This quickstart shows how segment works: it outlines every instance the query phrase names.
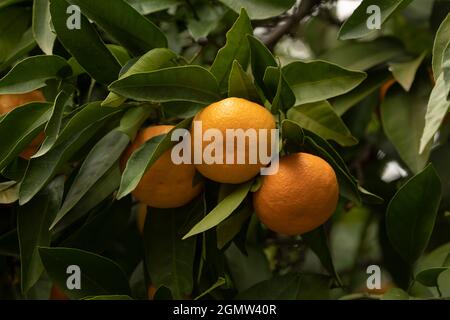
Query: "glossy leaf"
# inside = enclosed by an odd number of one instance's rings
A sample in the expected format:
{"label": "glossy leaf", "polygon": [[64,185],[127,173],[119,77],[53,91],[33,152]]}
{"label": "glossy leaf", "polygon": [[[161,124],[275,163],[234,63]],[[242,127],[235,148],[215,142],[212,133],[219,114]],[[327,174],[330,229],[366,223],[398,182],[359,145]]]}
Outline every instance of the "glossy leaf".
{"label": "glossy leaf", "polygon": [[51,18],[50,11],[49,0],[35,0],[33,6],[33,34],[36,41],[42,51],[46,54],[51,55],[53,51],[53,47],[56,36],[52,30]]}
{"label": "glossy leaf", "polygon": [[286,80],[282,72],[280,67],[272,67],[270,66],[266,69],[263,80],[266,88],[266,94],[269,98],[272,103],[271,110],[272,114],[277,114],[279,110],[285,111],[295,105],[296,98],[292,90]]}
{"label": "glossy leaf", "polygon": [[131,6],[123,0],[98,0],[94,1],[88,0],[67,0],[70,4],[79,6],[83,14],[97,23],[103,29],[131,52],[135,55],[140,55],[154,48],[167,47],[167,40],[164,34],[149,20],[141,15]]}
{"label": "glossy leaf", "polygon": [[247,39],[247,35],[251,35],[253,32],[249,17],[244,9],[242,9],[238,18],[226,35],[227,40],[225,46],[219,50],[210,70],[211,72],[216,78],[220,87],[225,90],[227,89],[229,75],[234,61],[237,61],[243,68],[245,70],[248,64],[250,56],[249,47]]}
{"label": "glossy leaf", "polygon": [[33,56],[23,60],[13,67],[13,69],[0,80],[0,94],[16,94],[29,92],[42,87],[46,85],[46,81],[50,79],[55,79],[67,77],[71,74],[71,69],[65,60],[58,56]]}
{"label": "glossy leaf", "polygon": [[224,248],[228,243],[232,241],[235,236],[240,232],[245,222],[249,219],[253,212],[249,206],[243,206],[242,208],[238,209],[236,213],[232,215],[217,225],[217,230],[216,228],[217,236],[217,245],[218,249]]}
{"label": "glossy leaf", "polygon": [[[109,259],[96,254],[81,250],[61,247],[57,248],[40,247],[39,252],[42,262],[47,272],[54,283],[71,299],[80,299],[88,296],[111,295],[129,295],[130,292],[127,278],[123,271],[116,263]],[[66,272],[68,266],[77,265],[81,270],[81,289],[73,290],[69,290],[66,283],[68,276]]]}
{"label": "glossy leaf", "polygon": [[66,49],[70,52],[81,66],[97,81],[104,84],[108,84],[117,79],[121,66],[113,54],[109,51],[97,32],[94,27],[87,18],[81,15],[81,23],[79,29],[69,29],[67,25],[70,15],[66,13],[70,5],[66,0],[52,0],[50,3],[50,10],[53,24],[58,38]]}
{"label": "glossy leaf", "polygon": [[[377,31],[369,29],[368,25],[370,16],[375,13],[372,11],[368,12],[369,6],[374,3],[369,0],[363,0],[362,2],[349,18],[342,26],[339,33],[340,39],[344,40],[361,38]],[[380,0],[376,2],[381,14],[380,21],[382,23],[386,22],[390,16],[403,6],[408,4],[412,0]]]}
{"label": "glossy leaf", "polygon": [[313,132],[324,139],[333,140],[344,146],[348,146],[356,144],[358,142],[356,138],[354,138],[349,130],[327,101],[321,101],[313,103],[297,106],[290,109],[287,114],[288,119],[292,120],[298,123],[301,127]]}
{"label": "glossy leaf", "polygon": [[249,14],[251,19],[265,19],[276,16],[288,10],[295,4],[295,0],[279,0],[275,1],[269,0],[219,0],[223,3],[238,13],[243,7]]}
{"label": "glossy leaf", "polygon": [[316,61],[306,62],[296,61],[283,67],[283,73],[287,82],[290,86],[296,97],[296,105],[320,101],[344,94],[355,88],[366,78],[366,74],[362,72],[348,70],[333,64],[322,61]]}
{"label": "glossy leaf", "polygon": [[392,199],[389,204],[386,215],[386,223],[387,233],[391,243],[401,257],[408,263],[413,264],[420,256],[426,248],[433,229],[441,197],[441,183],[432,165],[429,165],[421,172],[412,178],[401,187]]}
{"label": "glossy leaf", "polygon": [[249,75],[245,72],[240,64],[237,60],[234,60],[232,68],[230,73],[228,85],[228,97],[237,97],[246,99],[251,101],[258,102],[259,98],[257,90],[252,80]]}
{"label": "glossy leaf", "polygon": [[51,241],[51,235],[49,227],[58,210],[62,200],[64,188],[64,177],[60,176],[54,180],[31,201],[24,206],[20,207],[17,217],[17,230],[19,237],[21,264],[21,284],[22,292],[25,293],[38,281],[44,269],[39,256],[38,246],[49,246]]}
{"label": "glossy leaf", "polygon": [[140,73],[131,75],[113,82],[110,86],[110,90],[117,94],[139,101],[164,102],[175,101],[188,101],[202,103],[211,103],[220,99],[220,94],[217,82],[213,75],[203,68],[199,66],[186,66],[167,68],[150,72]]}
{"label": "glossy leaf", "polygon": [[263,80],[267,67],[277,67],[277,63],[274,57],[270,51],[260,40],[250,35],[247,36],[250,47],[251,59],[251,66],[253,75],[256,82],[261,88],[264,88],[264,84]]}
{"label": "glossy leaf", "polygon": [[450,12],[442,22],[436,34],[434,42],[433,51],[433,56],[432,60],[433,72],[435,80],[437,80],[442,71],[441,67],[442,65],[442,60],[445,48],[450,42],[449,38],[450,30]]}
{"label": "glossy leaf", "polygon": [[187,233],[182,239],[186,239],[195,235],[201,233],[214,227],[231,215],[235,211],[245,198],[249,192],[252,185],[254,181],[250,181],[240,185],[230,194],[226,197],[210,212]]}

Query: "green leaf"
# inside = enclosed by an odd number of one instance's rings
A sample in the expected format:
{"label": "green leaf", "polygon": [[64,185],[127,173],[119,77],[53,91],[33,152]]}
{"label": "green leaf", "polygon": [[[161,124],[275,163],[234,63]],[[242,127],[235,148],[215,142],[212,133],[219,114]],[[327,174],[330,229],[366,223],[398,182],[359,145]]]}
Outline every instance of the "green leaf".
{"label": "green leaf", "polygon": [[[39,253],[44,267],[53,282],[71,299],[80,299],[88,296],[111,295],[129,295],[130,291],[127,278],[123,271],[116,263],[109,259],[96,254],[81,250],[70,248],[57,248],[39,247]],[[81,285],[81,289],[68,290],[66,282],[70,274],[66,273],[67,267],[71,265],[76,265],[80,267]]]}
{"label": "green leaf", "polygon": [[172,132],[177,129],[186,129],[191,126],[192,118],[188,118],[179,123],[179,124],[166,134],[157,136],[147,141],[131,155],[126,165],[126,167],[123,173],[119,191],[118,190],[117,199],[120,199],[127,195],[134,190],[145,173],[156,161],[163,153],[177,143],[176,141],[171,141]]}
{"label": "green leaf", "polygon": [[45,139],[40,148],[31,158],[36,158],[41,156],[48,152],[52,148],[58,137],[61,128],[64,111],[66,105],[69,100],[70,95],[63,91],[61,91],[57,96],[53,105],[52,109],[52,113],[49,120],[46,125],[45,130]]}
{"label": "green leaf", "polygon": [[184,1],[182,0],[128,0],[129,3],[139,12],[143,15],[147,15],[156,12],[168,9],[172,7],[175,7],[179,5],[184,3]]}
{"label": "green leaf", "polygon": [[327,236],[325,230],[323,226],[321,226],[312,231],[309,232],[302,235],[302,238],[305,242],[314,252],[318,257],[324,267],[335,279],[338,284],[342,287],[342,283],[333,263],[331,253],[329,248]]}
{"label": "green leaf", "polygon": [[306,62],[296,61],[283,67],[283,73],[287,81],[296,97],[296,105],[320,101],[347,93],[356,87],[366,78],[366,74],[362,72],[345,69],[333,64],[322,61],[316,61]]}
{"label": "green leaf", "polygon": [[2,64],[0,61],[0,71],[5,69],[15,62],[20,58],[21,58],[34,48],[36,45],[32,32],[32,28],[30,28],[22,34],[18,39],[13,39],[15,40],[14,45],[8,53]]}
{"label": "green leaf", "polygon": [[438,279],[441,273],[448,270],[450,268],[448,267],[435,267],[433,268],[427,269],[420,272],[415,276],[415,280],[426,286],[431,287],[438,287]]}
{"label": "green leaf", "polygon": [[54,43],[56,36],[52,30],[52,25],[50,11],[50,7],[49,0],[36,0],[33,4],[33,13],[32,28],[34,37],[38,45],[43,52],[48,55],[52,55]]}
{"label": "green leaf", "polygon": [[269,98],[272,102],[271,111],[273,114],[277,114],[279,110],[285,111],[292,107],[295,104],[296,98],[292,90],[286,80],[282,72],[280,67],[273,67],[269,66],[266,70],[264,76],[263,81],[268,92],[270,93]]}
{"label": "green leaf", "polygon": [[4,169],[14,158],[18,156],[21,152],[36,136],[43,128],[44,125],[48,120],[50,116],[50,110],[51,104],[47,103],[35,102],[16,108],[4,116],[0,121],[0,136],[4,137],[8,137],[8,139],[2,139],[2,143],[0,145],[0,170]]}
{"label": "green leaf", "polygon": [[20,204],[22,205],[26,203],[55,175],[56,171],[78,151],[103,125],[107,119],[120,112],[120,110],[109,108],[101,108],[99,102],[95,102],[89,104],[85,107],[72,118],[61,133],[56,142],[54,148],[43,156],[31,160],[21,184],[20,193]]}
{"label": "green leaf", "polygon": [[115,57],[108,49],[94,27],[87,18],[81,15],[81,22],[80,29],[70,29],[67,27],[68,19],[70,20],[70,15],[66,13],[69,3],[65,0],[51,0],[50,6],[50,10],[53,24],[58,38],[66,49],[72,54],[77,61],[86,71],[93,78],[97,81],[104,84],[108,84],[117,79],[121,66]]}
{"label": "green leaf", "polygon": [[117,130],[113,130],[101,139],[91,150],[84,161],[68,192],[63,204],[56,217],[52,225],[53,228],[83,197],[101,178],[115,164],[130,141],[129,137],[125,134]]}
{"label": "green leaf", "polygon": [[187,18],[187,27],[194,40],[197,41],[202,38],[205,38],[218,27],[225,10],[222,6],[200,5],[196,5],[193,10],[196,12],[196,16],[190,17]]}
{"label": "green leaf", "polygon": [[116,301],[121,300],[133,300],[130,296],[126,295],[102,295],[98,296],[95,296],[83,298],[82,300],[112,300]]}
{"label": "green leaf", "polygon": [[242,69],[242,67],[238,61],[234,59],[228,82],[228,97],[237,97],[246,99],[252,101],[256,102],[260,101],[258,93],[256,88],[252,80],[248,74]]}
{"label": "green leaf", "polygon": [[205,291],[201,293],[201,294],[194,298],[194,300],[198,300],[204,296],[210,293],[216,289],[223,286],[227,284],[227,280],[225,278],[221,277],[219,277],[219,279],[209,288]]}
{"label": "green leaf", "polygon": [[14,229],[0,236],[0,254],[3,255],[18,258],[20,257],[19,241],[18,238],[17,229]]}
{"label": "green leaf", "polygon": [[[444,51],[442,59],[442,72],[444,79],[445,82],[449,92],[450,92],[450,41],[447,45],[447,46]],[[446,100],[450,100],[450,97],[446,97],[449,98]]]}
{"label": "green leaf", "polygon": [[271,279],[264,281],[253,286],[247,290],[241,293],[237,297],[238,300],[313,300],[317,299],[321,300],[325,299],[329,299],[329,278],[325,276],[313,274],[304,274],[291,273],[281,276],[276,276]]}
{"label": "green leaf", "polygon": [[205,69],[199,66],[188,65],[186,66],[167,68],[150,72],[140,73],[131,75],[113,82],[110,86],[110,90],[120,95],[139,101],[163,102],[178,101],[188,101],[202,103],[211,103],[220,99],[220,92],[216,80],[212,74]]}
{"label": "green leaf", "polygon": [[364,71],[393,59],[404,54],[405,50],[401,42],[395,38],[382,37],[372,41],[358,42],[351,42],[345,43],[340,46],[329,51],[318,58],[352,70],[359,70]]}
{"label": "green leaf", "polygon": [[432,63],[434,78],[437,80],[442,71],[441,67],[442,65],[442,61],[444,50],[450,42],[449,38],[450,30],[450,12],[442,22],[436,34],[434,43],[433,48],[433,52]]}
{"label": "green leaf", "polygon": [[167,47],[167,39],[160,29],[149,20],[140,14],[131,6],[123,0],[98,0],[94,1],[88,0],[66,0],[71,4],[79,6],[83,14],[94,21],[104,30],[116,40],[129,50],[135,55],[141,55],[154,48]]}
{"label": "green leaf", "polygon": [[337,97],[331,100],[331,103],[335,110],[338,115],[341,116],[351,108],[356,105],[381,87],[385,83],[391,78],[391,74],[386,70],[382,70],[382,71],[374,73],[370,73],[366,79],[356,88],[350,92],[346,94]]}
{"label": "green leaf", "polygon": [[284,119],[281,124],[281,130],[283,139],[287,139],[289,143],[291,143],[298,147],[303,145],[304,143],[304,133],[302,128],[301,127],[298,123],[288,119]]}
{"label": "green leaf", "polygon": [[421,136],[425,125],[426,103],[431,85],[423,81],[413,87],[410,93],[406,93],[398,86],[394,87],[390,89],[381,105],[381,117],[384,131],[398,152],[401,158],[414,173],[421,171],[427,163],[431,147],[431,143],[427,145],[426,149],[419,155],[419,148]]}
{"label": "green leaf", "polygon": [[144,230],[144,239],[145,261],[152,283],[157,288],[163,286],[169,289],[175,299],[184,299],[193,291],[193,267],[195,254],[196,238],[194,237],[187,240],[181,240],[181,230],[186,220],[190,216],[189,205],[184,207],[175,209],[160,209],[152,208],[146,220]]}
{"label": "green leaf", "polygon": [[19,197],[19,192],[20,184],[15,181],[8,181],[0,183],[0,204],[9,204],[13,203],[17,201]]}
{"label": "green leaf", "polygon": [[250,181],[239,185],[238,185],[236,189],[226,197],[209,213],[188,232],[182,239],[186,239],[194,235],[201,233],[214,227],[231,215],[238,207],[246,197],[249,192],[252,185],[254,181]]}
{"label": "green leaf", "polygon": [[23,293],[26,293],[39,279],[44,269],[39,256],[38,247],[43,246],[49,246],[51,241],[51,235],[49,227],[58,210],[62,200],[64,188],[64,177],[60,176],[54,180],[31,201],[26,205],[19,208],[17,218],[17,230],[19,238],[21,266],[21,288]]}
{"label": "green leaf", "polygon": [[449,87],[445,82],[443,73],[441,74],[437,80],[429,98],[425,118],[425,123],[422,135],[420,139],[420,145],[419,152],[422,153],[426,152],[426,148],[430,145],[435,134],[439,129],[444,119],[447,114],[450,107],[450,100],[447,100],[449,92]]}
{"label": "green leaf", "polygon": [[232,215],[228,218],[223,221],[218,225],[216,230],[217,234],[217,248],[220,249],[224,248],[228,243],[232,241],[235,236],[240,232],[245,222],[249,219],[253,212],[250,206],[242,206],[242,208],[238,208],[236,213]]}
{"label": "green leaf", "polygon": [[386,217],[386,225],[388,237],[391,243],[401,257],[410,264],[413,264],[420,256],[426,248],[433,229],[441,197],[441,183],[432,165],[429,165],[421,172],[413,177],[401,187],[391,200],[388,206]]}
{"label": "green leaf", "polygon": [[250,55],[249,54],[249,46],[247,40],[247,35],[251,35],[253,32],[250,20],[246,11],[242,8],[240,15],[226,35],[226,43],[224,47],[219,50],[210,70],[212,74],[216,77],[220,88],[226,91],[231,68],[235,60],[242,66],[244,70],[247,69]]}
{"label": "green leaf", "polygon": [[260,40],[253,36],[249,35],[247,36],[250,47],[251,59],[251,66],[253,75],[256,82],[260,87],[260,88],[264,88],[264,75],[266,71],[267,67],[278,67],[277,63],[274,57],[270,51]]}
{"label": "green leaf", "polygon": [[[367,13],[368,7],[374,3],[369,0],[363,0],[362,2],[346,22],[342,26],[339,32],[339,38],[342,40],[354,39],[361,38],[376,32],[378,30],[372,30],[368,28],[368,20],[374,12]],[[408,4],[412,0],[380,0],[376,2],[376,4],[380,10],[381,15],[380,19],[382,24],[388,20],[390,16],[394,13],[399,9]]]}
{"label": "green leaf", "polygon": [[58,56],[33,56],[23,60],[13,67],[14,68],[0,80],[0,94],[19,94],[29,92],[45,86],[47,80],[68,77],[71,73],[71,69],[66,60]]}
{"label": "green leaf", "polygon": [[138,131],[141,126],[149,116],[151,112],[151,108],[144,106],[141,107],[137,107],[131,108],[122,116],[119,127],[117,130],[124,133],[128,135],[130,141],[133,141]]}
{"label": "green leaf", "polygon": [[313,132],[325,139],[335,141],[343,146],[350,146],[358,143],[357,139],[353,137],[351,133],[339,116],[335,112],[330,104],[326,100],[318,102],[297,106],[290,109],[287,114],[288,119],[292,120],[298,123],[301,127]]}
{"label": "green leaf", "polygon": [[390,69],[394,77],[401,85],[406,91],[409,91],[412,85],[415,78],[416,73],[422,62],[426,56],[426,52],[425,52],[415,59],[411,61],[404,62],[390,63]]}
{"label": "green leaf", "polygon": [[241,11],[241,8],[245,8],[245,9],[249,14],[251,19],[265,19],[277,16],[288,10],[295,4],[295,0],[275,0],[277,1],[269,0],[218,0],[233,10],[238,13]]}
{"label": "green leaf", "polygon": [[[159,48],[151,50],[142,56],[124,73],[118,79],[122,79],[128,76],[139,73],[152,71],[157,70],[162,68],[173,67],[177,65],[176,62],[177,55],[172,51],[168,49],[162,48]],[[126,98],[120,96],[112,92],[110,92],[106,99],[102,102],[102,106],[117,107],[125,102]]]}
{"label": "green leaf", "polygon": [[410,297],[409,297],[408,293],[403,290],[399,288],[392,288],[384,294],[383,295],[381,299],[384,300],[409,300]]}

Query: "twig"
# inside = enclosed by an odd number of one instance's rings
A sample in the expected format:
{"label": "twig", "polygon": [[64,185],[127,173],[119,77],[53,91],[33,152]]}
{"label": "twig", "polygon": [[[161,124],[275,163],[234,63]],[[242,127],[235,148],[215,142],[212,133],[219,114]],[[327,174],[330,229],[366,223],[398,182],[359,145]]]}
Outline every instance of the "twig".
{"label": "twig", "polygon": [[302,0],[299,6],[295,8],[293,14],[289,16],[287,16],[285,20],[279,23],[278,26],[271,30],[270,34],[263,40],[264,44],[271,50],[281,38],[286,34],[290,32],[290,30],[304,18],[312,13],[313,9],[320,4],[321,0]]}

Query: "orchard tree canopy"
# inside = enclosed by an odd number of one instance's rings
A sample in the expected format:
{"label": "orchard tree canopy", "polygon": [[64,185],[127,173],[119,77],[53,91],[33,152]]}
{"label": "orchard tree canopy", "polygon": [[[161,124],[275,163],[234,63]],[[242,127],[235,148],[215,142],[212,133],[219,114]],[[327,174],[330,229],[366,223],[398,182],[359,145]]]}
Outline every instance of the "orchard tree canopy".
{"label": "orchard tree canopy", "polygon": [[[1,0],[0,9],[0,299],[431,299],[450,298],[450,0],[441,0]],[[279,148],[270,160],[280,159],[276,174],[259,174],[268,163],[175,163],[173,155],[182,142],[196,141],[195,121],[222,134],[228,129],[271,130],[277,134],[268,139]],[[191,160],[191,147],[183,148],[183,159]]]}

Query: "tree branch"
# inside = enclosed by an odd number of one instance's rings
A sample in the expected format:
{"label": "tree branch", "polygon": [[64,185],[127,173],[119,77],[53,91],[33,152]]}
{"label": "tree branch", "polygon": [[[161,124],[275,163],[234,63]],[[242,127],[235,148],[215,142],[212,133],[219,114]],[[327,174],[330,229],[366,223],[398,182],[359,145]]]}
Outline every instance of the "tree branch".
{"label": "tree branch", "polygon": [[267,37],[263,41],[266,46],[271,50],[281,38],[286,34],[290,32],[292,28],[296,25],[304,18],[312,13],[315,7],[321,3],[321,0],[302,0],[299,6],[295,7],[293,14],[287,17],[282,21],[276,27],[272,29]]}

